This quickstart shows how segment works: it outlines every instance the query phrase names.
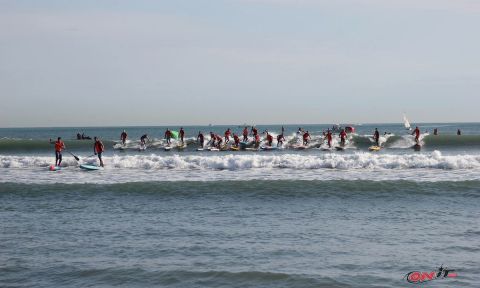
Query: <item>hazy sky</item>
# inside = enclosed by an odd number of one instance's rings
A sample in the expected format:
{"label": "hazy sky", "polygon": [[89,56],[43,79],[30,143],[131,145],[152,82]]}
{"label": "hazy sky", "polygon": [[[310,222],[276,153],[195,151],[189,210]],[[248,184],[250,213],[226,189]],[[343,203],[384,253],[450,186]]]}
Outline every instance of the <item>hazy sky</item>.
{"label": "hazy sky", "polygon": [[403,111],[415,122],[442,121],[479,121],[478,112],[480,105],[480,0],[333,0],[263,0],[173,1],[120,0],[42,1],[0,0],[0,127],[23,126],[96,126],[119,125],[225,124],[401,122]]}

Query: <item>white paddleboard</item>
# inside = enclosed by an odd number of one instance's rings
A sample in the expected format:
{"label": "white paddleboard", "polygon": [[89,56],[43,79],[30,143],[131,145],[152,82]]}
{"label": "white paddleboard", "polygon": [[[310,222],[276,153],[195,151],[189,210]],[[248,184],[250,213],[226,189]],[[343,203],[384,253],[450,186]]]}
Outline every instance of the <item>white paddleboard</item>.
{"label": "white paddleboard", "polygon": [[262,150],[269,151],[273,150],[277,150],[280,148],[273,146],[262,146],[260,147]]}
{"label": "white paddleboard", "polygon": [[81,164],[79,167],[82,169],[91,171],[96,170],[100,170],[104,168],[99,166],[87,164]]}

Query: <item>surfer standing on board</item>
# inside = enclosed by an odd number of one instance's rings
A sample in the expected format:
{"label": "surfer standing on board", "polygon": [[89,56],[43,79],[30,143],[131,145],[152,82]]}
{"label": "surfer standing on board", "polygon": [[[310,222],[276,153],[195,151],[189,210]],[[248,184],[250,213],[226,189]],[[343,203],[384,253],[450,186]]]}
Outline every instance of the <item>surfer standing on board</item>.
{"label": "surfer standing on board", "polygon": [[50,138],[50,143],[55,145],[55,154],[56,158],[55,162],[55,166],[60,166],[62,161],[62,150],[66,149],[64,142],[60,139],[62,138],[58,136],[57,141],[53,142]]}
{"label": "surfer standing on board", "polygon": [[149,140],[148,137],[148,136],[149,135],[145,134],[141,136],[140,140],[141,146],[145,146],[146,145],[146,141]]}
{"label": "surfer standing on board", "polygon": [[225,132],[224,134],[225,140],[225,144],[228,144],[230,140],[231,131],[229,127]]}
{"label": "surfer standing on board", "polygon": [[347,134],[345,130],[346,129],[342,129],[340,133],[339,134],[341,142],[340,143],[342,147],[345,146]]}
{"label": "surfer standing on board", "polygon": [[373,136],[376,146],[380,146],[379,140],[380,136],[378,129],[379,128],[375,128],[374,137]]}
{"label": "surfer standing on board", "polygon": [[412,135],[415,135],[415,140],[416,144],[419,144],[420,130],[418,127],[418,125],[412,133]]}
{"label": "surfer standing on board", "polygon": [[243,142],[248,142],[248,127],[245,127],[243,130]]}
{"label": "surfer standing on board", "polygon": [[237,134],[234,133],[233,136],[234,142],[234,146],[238,148],[239,147],[240,139]]}
{"label": "surfer standing on board", "polygon": [[182,146],[184,143],[184,138],[185,132],[183,128],[184,127],[181,127],[179,133],[179,135],[181,140]]}
{"label": "surfer standing on board", "polygon": [[200,130],[197,137],[197,140],[199,144],[199,145],[202,149],[204,146],[204,136],[201,132]]}
{"label": "surfer standing on board", "polygon": [[271,147],[273,142],[273,136],[269,134],[269,133],[266,129],[265,134],[266,132],[267,145]]}
{"label": "surfer standing on board", "polygon": [[102,158],[102,154],[104,151],[104,145],[99,138],[95,137],[94,138],[94,142],[95,140],[94,147],[94,154],[97,155],[100,162],[100,166],[103,167],[104,167],[103,159]]}
{"label": "surfer standing on board", "polygon": [[282,130],[282,134],[278,135],[277,138],[277,147],[279,147],[283,146],[283,141],[285,141],[285,139],[283,133],[283,128]]}
{"label": "surfer standing on board", "polygon": [[306,131],[303,135],[303,144],[304,146],[308,145],[309,139],[311,139],[311,137],[308,131]]}
{"label": "surfer standing on board", "polygon": [[126,144],[126,140],[128,135],[127,134],[125,130],[123,130],[123,132],[121,134],[120,138],[122,142],[122,145],[125,146]]}
{"label": "surfer standing on board", "polygon": [[168,145],[172,144],[171,143],[171,139],[172,135],[171,131],[167,128],[166,132],[165,133],[165,138]]}

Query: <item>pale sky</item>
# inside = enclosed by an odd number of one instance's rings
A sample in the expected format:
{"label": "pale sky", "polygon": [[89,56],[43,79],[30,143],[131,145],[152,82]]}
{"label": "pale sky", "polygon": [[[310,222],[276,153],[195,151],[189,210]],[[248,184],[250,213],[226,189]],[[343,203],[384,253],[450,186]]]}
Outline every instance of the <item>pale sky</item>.
{"label": "pale sky", "polygon": [[128,1],[0,0],[0,127],[37,126],[82,126],[224,124],[340,123],[401,122],[404,111],[413,122],[477,122],[480,103],[480,0],[334,0],[254,0]]}

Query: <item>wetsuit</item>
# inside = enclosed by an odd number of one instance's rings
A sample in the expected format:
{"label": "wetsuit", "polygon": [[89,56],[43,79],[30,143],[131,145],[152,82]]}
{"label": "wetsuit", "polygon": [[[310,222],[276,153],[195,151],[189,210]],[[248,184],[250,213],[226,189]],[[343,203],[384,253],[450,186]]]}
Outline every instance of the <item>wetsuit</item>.
{"label": "wetsuit", "polygon": [[199,133],[197,137],[197,141],[199,141],[201,147],[203,148],[204,144],[204,135],[201,133]]}
{"label": "wetsuit", "polygon": [[179,132],[179,135],[182,143],[184,143],[184,135],[185,133],[182,127]]}
{"label": "wetsuit", "polygon": [[127,137],[127,133],[126,132],[122,132],[121,134],[121,138],[120,136],[123,145],[125,145]]}
{"label": "wetsuit", "polygon": [[283,135],[283,133],[277,136],[277,147],[282,146],[283,144],[283,142],[285,139]]}
{"label": "wetsuit", "polygon": [[146,143],[146,139],[149,137],[147,136],[149,135],[145,134],[141,136],[140,140],[142,145],[145,145]]}
{"label": "wetsuit", "polygon": [[379,131],[377,130],[375,130],[374,135],[374,139],[377,146],[380,146],[379,141],[379,136],[380,138]]}

